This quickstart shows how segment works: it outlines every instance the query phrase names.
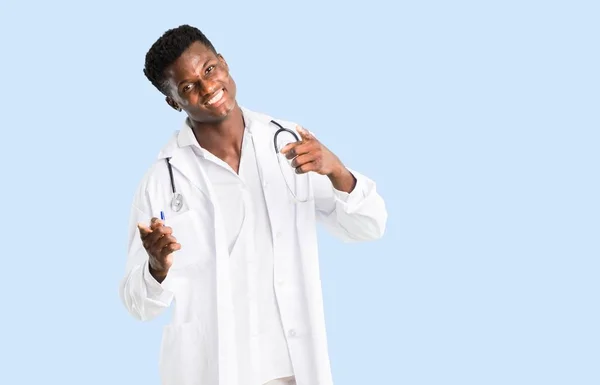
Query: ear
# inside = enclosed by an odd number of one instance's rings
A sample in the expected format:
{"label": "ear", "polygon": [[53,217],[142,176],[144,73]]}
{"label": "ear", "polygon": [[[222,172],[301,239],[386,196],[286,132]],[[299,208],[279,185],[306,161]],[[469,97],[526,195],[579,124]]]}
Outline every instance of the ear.
{"label": "ear", "polygon": [[168,105],[170,106],[177,111],[181,112],[182,111],[181,107],[170,97],[168,95],[165,99]]}

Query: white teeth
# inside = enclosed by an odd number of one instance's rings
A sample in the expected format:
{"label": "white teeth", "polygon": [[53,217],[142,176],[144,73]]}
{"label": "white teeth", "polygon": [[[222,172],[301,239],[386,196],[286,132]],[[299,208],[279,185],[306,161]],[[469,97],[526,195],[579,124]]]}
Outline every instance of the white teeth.
{"label": "white teeth", "polygon": [[213,104],[217,102],[223,97],[224,93],[224,92],[222,89],[216,93],[206,104],[209,105]]}

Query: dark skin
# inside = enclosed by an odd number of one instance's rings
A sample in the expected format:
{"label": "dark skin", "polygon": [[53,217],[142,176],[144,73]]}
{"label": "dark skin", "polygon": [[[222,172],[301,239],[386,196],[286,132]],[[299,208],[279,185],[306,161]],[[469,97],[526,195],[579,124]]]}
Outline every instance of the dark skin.
{"label": "dark skin", "polygon": [[[236,85],[229,72],[229,68],[223,56],[216,53],[197,41],[185,51],[180,58],[165,70],[168,86],[168,95],[165,102],[177,111],[183,111],[187,114],[197,141],[204,148],[227,163],[237,174],[239,167],[243,135],[245,126],[242,112],[236,101]],[[286,145],[281,151],[288,159],[293,159],[292,164],[298,174],[313,172],[327,176],[337,190],[350,193],[356,185],[356,179],[337,157],[304,128],[296,126],[302,141]],[[173,262],[173,254],[182,247],[172,233],[172,229],[157,218],[152,218],[149,226],[138,224],[143,245],[149,256],[150,273],[160,283],[165,279]]]}
{"label": "dark skin", "polygon": [[[239,169],[239,165],[244,127],[244,123],[242,113],[236,101],[236,85],[229,72],[229,68],[224,58],[198,42],[184,52],[181,57],[165,70],[165,74],[168,84],[168,95],[165,101],[176,110],[182,110],[187,114],[195,136],[199,145],[227,163],[237,173]],[[216,103],[209,104],[212,98],[217,98],[222,95]]]}

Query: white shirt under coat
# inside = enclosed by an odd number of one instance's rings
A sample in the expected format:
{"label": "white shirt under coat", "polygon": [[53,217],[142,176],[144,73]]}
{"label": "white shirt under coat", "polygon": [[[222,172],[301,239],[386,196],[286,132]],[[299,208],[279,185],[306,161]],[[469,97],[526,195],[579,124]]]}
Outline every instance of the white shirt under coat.
{"label": "white shirt under coat", "polygon": [[236,335],[238,342],[238,360],[240,367],[240,384],[261,385],[273,380],[293,376],[293,370],[281,321],[274,289],[273,261],[275,257],[273,253],[273,239],[261,180],[256,161],[255,150],[251,133],[244,129],[239,170],[237,174],[228,164],[205,149],[199,146],[191,130],[185,129],[182,133],[183,143],[189,143],[205,168],[208,178],[214,187],[220,205],[229,250],[231,257],[231,273],[236,323]]}

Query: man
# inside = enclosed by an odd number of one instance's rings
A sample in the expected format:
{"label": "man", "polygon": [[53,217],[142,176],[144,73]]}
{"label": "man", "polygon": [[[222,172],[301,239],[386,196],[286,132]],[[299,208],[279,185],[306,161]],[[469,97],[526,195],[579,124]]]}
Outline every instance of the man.
{"label": "man", "polygon": [[[169,106],[187,115],[182,127],[164,148],[141,182],[132,204],[128,257],[120,294],[128,311],[139,320],[153,319],[174,303],[173,320],[164,330],[161,352],[160,369],[163,385],[258,385],[269,384],[332,385],[326,339],[317,251],[316,222],[321,221],[333,234],[346,241],[376,240],[383,235],[387,219],[386,208],[372,181],[355,171],[351,171],[310,132],[298,126],[240,107],[236,101],[236,86],[225,60],[198,29],[185,25],[168,31],[153,44],[146,56],[144,74],[164,96]],[[291,163],[279,162],[273,144],[278,125],[298,133],[301,140],[286,145],[280,150]]]}

